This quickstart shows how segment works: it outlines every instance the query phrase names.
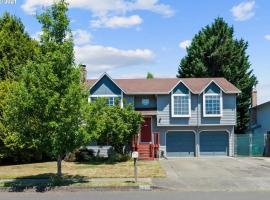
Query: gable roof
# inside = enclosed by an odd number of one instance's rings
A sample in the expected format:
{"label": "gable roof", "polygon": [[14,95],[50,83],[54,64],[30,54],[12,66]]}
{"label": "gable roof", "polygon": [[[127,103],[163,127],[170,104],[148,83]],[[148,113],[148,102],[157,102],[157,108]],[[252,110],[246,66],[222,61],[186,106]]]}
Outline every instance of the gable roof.
{"label": "gable roof", "polygon": [[[241,91],[228,81],[224,78],[156,78],[152,79],[112,79],[115,84],[126,94],[169,94],[175,86],[176,87],[181,81],[193,94],[199,94],[203,92],[205,88],[213,82],[219,86],[223,92],[228,93],[232,93],[237,94],[241,92]],[[97,79],[93,79],[87,80],[87,84],[90,88],[98,82],[101,78]],[[105,73],[102,77],[106,75]]]}
{"label": "gable roof", "polygon": [[95,80],[92,85],[89,85],[88,80],[89,81],[88,79],[87,81],[87,86],[88,84],[92,89],[103,77],[107,76],[120,90],[122,90],[120,86],[113,80],[115,79],[113,79],[105,72],[106,73],[102,73],[104,74],[100,76],[99,79]]}

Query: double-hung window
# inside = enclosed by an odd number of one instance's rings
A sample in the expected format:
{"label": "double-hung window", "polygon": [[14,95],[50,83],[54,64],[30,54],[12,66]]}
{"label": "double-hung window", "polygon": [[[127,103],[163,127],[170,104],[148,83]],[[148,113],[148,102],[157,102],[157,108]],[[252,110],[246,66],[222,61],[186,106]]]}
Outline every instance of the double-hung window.
{"label": "double-hung window", "polygon": [[204,94],[204,116],[207,117],[218,117],[222,116],[222,93],[212,93],[210,94]]}
{"label": "double-hung window", "polygon": [[191,105],[190,94],[172,94],[172,103],[171,101],[172,109],[172,117],[190,117],[191,111]]}
{"label": "double-hung window", "polygon": [[119,103],[120,105],[121,97],[117,96],[113,96],[97,95],[91,95],[90,98],[90,100],[88,101],[93,102],[95,101],[99,98],[103,98],[107,99],[107,105],[109,106],[113,106],[117,103]]}
{"label": "double-hung window", "polygon": [[115,105],[115,101],[116,101],[115,97],[108,97],[108,100],[107,98],[108,103],[106,103],[110,106],[114,106]]}

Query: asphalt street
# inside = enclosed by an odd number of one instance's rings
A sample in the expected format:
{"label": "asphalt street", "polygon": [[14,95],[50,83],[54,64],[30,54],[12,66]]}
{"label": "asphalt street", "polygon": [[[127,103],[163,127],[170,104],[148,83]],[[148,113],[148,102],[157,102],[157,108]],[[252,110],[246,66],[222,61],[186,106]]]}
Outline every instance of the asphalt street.
{"label": "asphalt street", "polygon": [[163,199],[172,200],[218,200],[252,200],[256,199],[261,200],[269,200],[270,196],[270,192],[174,192],[170,191],[162,192],[157,191],[153,192],[147,192],[57,192],[35,193],[0,193],[0,199],[3,200],[123,200],[138,200],[136,199],[145,200],[143,199],[152,200],[165,200]]}

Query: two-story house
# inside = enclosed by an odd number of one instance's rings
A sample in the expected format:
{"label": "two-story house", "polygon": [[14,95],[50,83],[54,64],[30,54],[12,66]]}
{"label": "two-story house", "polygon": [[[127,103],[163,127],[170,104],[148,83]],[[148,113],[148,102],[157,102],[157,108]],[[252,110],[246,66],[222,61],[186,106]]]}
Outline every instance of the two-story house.
{"label": "two-story house", "polygon": [[[136,144],[141,158],[144,159],[155,155],[150,151],[155,144],[159,149],[159,153],[167,157],[194,156],[234,156],[234,127],[236,124],[236,96],[241,92],[235,86],[223,78],[165,78],[143,79],[112,79],[109,75],[105,73],[99,79],[86,81],[90,87],[90,91],[89,102],[100,97],[108,97],[108,105],[113,105],[115,98],[119,98],[122,106],[129,104],[133,104],[136,111],[141,112],[144,118],[144,121],[141,126],[141,130],[136,139]],[[146,150],[150,149],[148,153]]]}

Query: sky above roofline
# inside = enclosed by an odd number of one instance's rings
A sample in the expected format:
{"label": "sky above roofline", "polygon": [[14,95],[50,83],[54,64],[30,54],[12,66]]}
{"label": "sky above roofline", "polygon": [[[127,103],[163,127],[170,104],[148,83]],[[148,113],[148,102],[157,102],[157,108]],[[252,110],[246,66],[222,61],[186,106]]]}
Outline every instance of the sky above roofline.
{"label": "sky above roofline", "polygon": [[[254,72],[258,78],[259,82],[257,87],[259,104],[270,100],[270,80],[268,76],[270,71],[269,67],[270,59],[270,28],[269,24],[270,18],[269,12],[270,8],[270,0],[221,0],[217,1],[209,0],[200,1],[194,0],[183,1],[167,0],[76,0],[68,0],[70,4],[69,16],[71,20],[71,25],[75,40],[75,53],[77,62],[82,63],[87,65],[88,73],[88,78],[97,78],[106,71],[114,78],[121,78],[144,77],[148,71],[152,72],[155,77],[175,77],[180,60],[186,55],[186,47],[189,46],[192,38],[202,27],[213,22],[216,17],[223,17],[229,24],[234,26],[236,39],[242,38],[249,42],[248,52]],[[50,5],[54,0],[17,0],[15,4],[5,5],[0,3],[0,15],[5,11],[11,12],[21,18],[26,27],[27,32],[33,37],[38,39],[41,30],[40,25],[35,18],[35,14],[41,12],[42,7]]]}

